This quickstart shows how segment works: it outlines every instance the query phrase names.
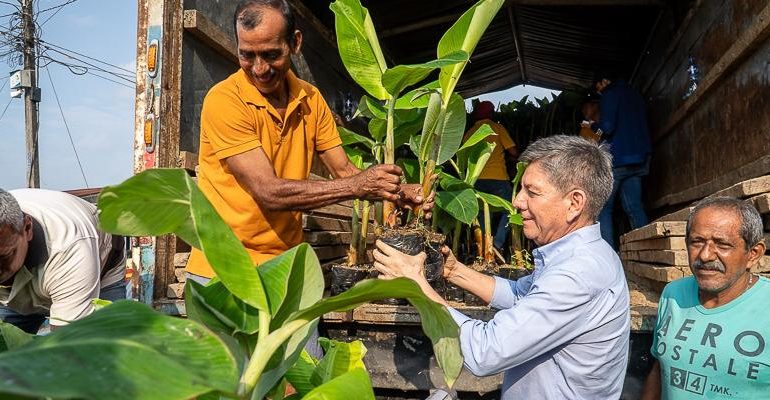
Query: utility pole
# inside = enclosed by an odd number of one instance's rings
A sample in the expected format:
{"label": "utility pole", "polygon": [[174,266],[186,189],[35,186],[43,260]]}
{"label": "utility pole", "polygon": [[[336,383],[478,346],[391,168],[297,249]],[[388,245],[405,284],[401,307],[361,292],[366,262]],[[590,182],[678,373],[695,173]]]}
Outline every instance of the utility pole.
{"label": "utility pole", "polygon": [[33,7],[33,0],[22,0],[23,46],[23,74],[29,76],[29,86],[25,87],[24,93],[25,111],[25,131],[27,158],[27,184],[31,189],[40,187],[39,170],[38,129],[38,103],[40,99],[40,90],[37,86],[36,71],[36,56],[35,27]]}

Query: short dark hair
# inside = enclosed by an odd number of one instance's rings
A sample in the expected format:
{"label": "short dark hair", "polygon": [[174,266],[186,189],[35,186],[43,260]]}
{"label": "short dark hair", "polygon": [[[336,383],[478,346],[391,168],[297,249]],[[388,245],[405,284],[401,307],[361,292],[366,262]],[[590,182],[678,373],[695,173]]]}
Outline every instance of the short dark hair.
{"label": "short dark hair", "polygon": [[252,30],[262,22],[262,8],[271,8],[280,11],[284,20],[284,36],[286,41],[293,47],[295,44],[295,38],[294,33],[296,29],[295,17],[293,12],[286,0],[241,0],[238,4],[234,13],[233,22],[234,35],[237,43],[237,28],[239,23],[245,30]]}
{"label": "short dark hair", "polygon": [[733,211],[740,219],[740,234],[745,243],[745,249],[748,250],[763,240],[763,224],[761,216],[754,206],[746,201],[732,197],[720,196],[714,197],[706,198],[697,203],[690,213],[687,221],[686,230],[686,239],[689,244],[691,227],[695,216],[699,211],[708,208],[715,208],[724,210]]}

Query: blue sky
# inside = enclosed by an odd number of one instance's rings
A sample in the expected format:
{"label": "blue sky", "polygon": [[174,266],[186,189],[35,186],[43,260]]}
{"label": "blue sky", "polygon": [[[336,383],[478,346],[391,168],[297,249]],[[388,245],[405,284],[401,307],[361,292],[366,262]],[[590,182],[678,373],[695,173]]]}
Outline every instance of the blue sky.
{"label": "blue sky", "polygon": [[[72,73],[62,65],[51,63],[48,68],[90,188],[118,183],[132,174],[132,160],[134,113],[134,90],[88,74],[80,76]],[[64,7],[43,26],[41,40],[131,70],[135,70],[137,3],[129,0],[78,0]],[[86,187],[71,145],[45,68],[41,68],[38,81],[41,88],[39,143],[40,159],[40,183],[43,188],[62,190]],[[11,189],[26,186],[26,154],[24,138],[24,108],[22,99],[10,99],[7,80],[10,67],[3,59],[0,63],[0,89],[0,115],[10,100],[6,114],[0,121],[0,188]],[[37,0],[37,9],[42,10],[62,4],[66,0]],[[0,3],[0,15],[11,13],[15,9]],[[0,30],[8,30],[8,17],[0,18]],[[42,13],[38,21],[43,23],[53,12]],[[67,57],[52,53],[52,57],[67,62]]]}
{"label": "blue sky", "polygon": [[[134,131],[134,90],[91,75],[75,75],[62,65],[51,63],[48,67],[88,183],[83,179],[45,68],[41,68],[39,78],[42,95],[40,106],[39,148],[40,156],[40,182],[42,188],[61,190],[102,186],[119,183],[131,175]],[[77,0],[63,8],[42,27],[42,40],[130,70],[135,70],[137,3],[129,0]],[[0,188],[12,189],[26,186],[26,154],[24,138],[24,108],[22,99],[10,99],[7,76],[12,68],[5,62],[0,60],[0,86],[6,85],[0,91],[0,115],[4,106],[9,105],[5,115],[0,121]],[[519,86],[508,90],[480,96],[483,100],[490,100],[497,105],[529,94],[541,98],[552,91],[531,86]],[[37,0],[37,10],[44,10],[66,2],[66,0]],[[15,11],[11,6],[0,3],[0,16]],[[0,18],[0,30],[7,31],[8,17]],[[46,12],[41,15],[39,22],[45,21],[53,12]],[[53,54],[56,59],[68,61],[63,55]]]}

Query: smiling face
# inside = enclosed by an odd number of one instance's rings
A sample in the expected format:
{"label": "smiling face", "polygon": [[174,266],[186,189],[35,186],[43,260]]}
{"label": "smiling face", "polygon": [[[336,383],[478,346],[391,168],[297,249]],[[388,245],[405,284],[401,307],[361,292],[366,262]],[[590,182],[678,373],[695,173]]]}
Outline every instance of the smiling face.
{"label": "smiling face", "polygon": [[527,167],[522,178],[522,190],[517,194],[513,205],[520,210],[523,220],[523,233],[527,238],[532,240],[539,246],[555,241],[570,232],[574,226],[570,224],[571,217],[570,212],[571,201],[568,193],[563,193],[554,186],[538,162],[534,162]]}
{"label": "smiling face", "polygon": [[764,246],[760,246],[762,254],[758,254],[758,245],[747,249],[747,245],[741,235],[741,222],[739,214],[735,211],[716,207],[708,207],[702,209],[693,217],[689,236],[687,242],[689,261],[691,270],[701,291],[710,294],[717,294],[731,289],[738,295],[742,293],[748,280],[746,277],[753,262],[764,253]]}
{"label": "smiling face", "polygon": [[264,96],[280,95],[286,91],[286,76],[291,66],[291,55],[298,53],[301,43],[301,34],[298,30],[294,32],[294,47],[288,42],[285,32],[285,21],[280,11],[269,7],[263,7],[261,11],[262,15],[260,23],[250,30],[244,28],[239,22],[236,26],[236,30],[238,45],[238,54],[240,67],[245,71],[250,80]]}
{"label": "smiling face", "polygon": [[8,285],[9,281],[23,265],[27,254],[29,241],[32,239],[32,224],[30,216],[24,216],[24,227],[22,232],[15,232],[10,226],[4,226],[0,227],[0,284]]}

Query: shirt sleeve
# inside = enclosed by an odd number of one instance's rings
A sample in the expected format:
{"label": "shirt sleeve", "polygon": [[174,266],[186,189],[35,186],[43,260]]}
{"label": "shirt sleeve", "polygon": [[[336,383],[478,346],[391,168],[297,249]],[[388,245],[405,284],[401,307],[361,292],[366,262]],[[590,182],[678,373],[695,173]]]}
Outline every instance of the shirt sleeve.
{"label": "shirt sleeve", "polygon": [[235,90],[215,86],[205,97],[201,113],[201,131],[202,139],[210,143],[215,155],[220,160],[260,147],[262,142],[259,130],[267,128],[257,126],[253,112],[249,107],[256,107],[249,104],[237,96]]}
{"label": "shirt sleeve", "polygon": [[319,93],[315,93],[318,98],[317,103],[317,108],[318,116],[316,120],[317,122],[316,151],[324,151],[342,145],[342,142],[335,122],[331,111],[327,103]]}
{"label": "shirt sleeve", "polygon": [[510,280],[495,276],[495,286],[492,298],[490,304],[491,307],[501,310],[513,307],[518,300],[526,295],[530,288],[532,283],[532,276],[531,274],[516,280]]}
{"label": "shirt sleeve", "polygon": [[100,289],[100,264],[99,251],[95,238],[83,238],[73,243],[70,247],[54,256],[46,267],[45,274],[43,278],[43,288],[51,298],[50,317],[50,325],[61,326],[90,314],[93,310],[92,300],[99,297]]}
{"label": "shirt sleeve", "polygon": [[600,120],[592,125],[592,129],[595,131],[602,129],[602,139],[606,139],[612,136],[615,132],[617,125],[619,104],[620,100],[617,91],[611,90],[606,92],[608,93],[602,95],[600,106],[601,111]]}
{"label": "shirt sleeve", "polygon": [[496,130],[494,131],[498,134],[500,143],[501,143],[503,150],[506,150],[516,146],[510,135],[506,129],[502,125],[498,125]]}
{"label": "shirt sleeve", "polygon": [[461,327],[460,341],[466,367],[474,374],[480,376],[492,375],[521,364],[558,347],[568,342],[584,332],[592,295],[584,283],[574,274],[561,272],[542,276],[532,286],[530,292],[512,307],[500,311],[488,322],[458,317],[456,310],[452,315]]}

